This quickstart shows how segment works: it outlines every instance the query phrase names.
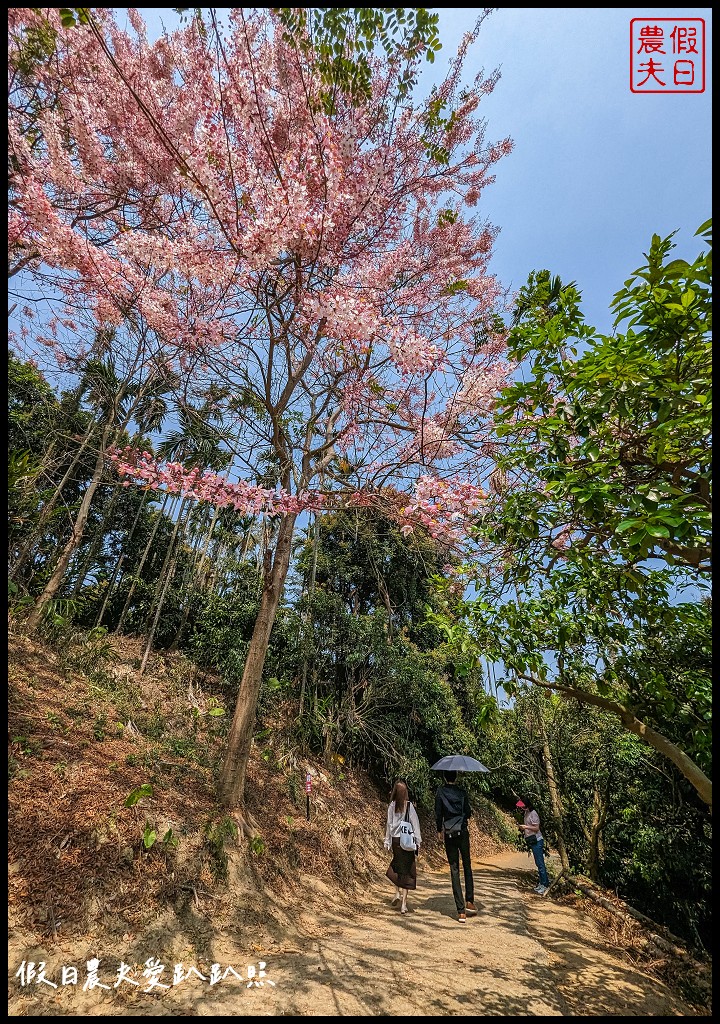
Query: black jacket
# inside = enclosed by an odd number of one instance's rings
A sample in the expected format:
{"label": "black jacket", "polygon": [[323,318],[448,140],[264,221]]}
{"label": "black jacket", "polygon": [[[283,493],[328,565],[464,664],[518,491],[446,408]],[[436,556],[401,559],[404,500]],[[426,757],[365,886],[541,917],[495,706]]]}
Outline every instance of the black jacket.
{"label": "black jacket", "polygon": [[444,831],[443,822],[462,819],[460,828],[467,829],[471,811],[468,795],[465,791],[455,784],[444,784],[437,790],[435,800],[435,816],[438,833]]}

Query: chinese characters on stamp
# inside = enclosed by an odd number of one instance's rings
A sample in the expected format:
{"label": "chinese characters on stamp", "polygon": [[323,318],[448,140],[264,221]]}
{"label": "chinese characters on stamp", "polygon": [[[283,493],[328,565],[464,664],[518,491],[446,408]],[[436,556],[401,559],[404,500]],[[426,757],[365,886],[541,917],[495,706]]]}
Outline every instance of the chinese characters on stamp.
{"label": "chinese characters on stamp", "polygon": [[705,90],[705,20],[697,18],[635,18],[630,21],[630,89],[636,93],[699,93]]}

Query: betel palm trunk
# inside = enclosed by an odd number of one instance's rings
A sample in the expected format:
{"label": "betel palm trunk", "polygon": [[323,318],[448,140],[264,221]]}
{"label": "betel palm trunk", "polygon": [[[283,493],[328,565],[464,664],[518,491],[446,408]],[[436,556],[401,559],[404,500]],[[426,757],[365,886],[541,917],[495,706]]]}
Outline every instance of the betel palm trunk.
{"label": "betel palm trunk", "polygon": [[108,425],[103,432],[98,455],[90,484],[86,490],[71,530],[70,536],[62,551],[50,578],[43,591],[37,599],[28,619],[28,626],[32,630],[38,627],[47,606],[56,596],[63,581],[68,566],[72,556],[80,544],[93,497],[99,485],[103,472],[108,442],[114,429]]}
{"label": "betel palm trunk", "polygon": [[[126,557],[126,551],[120,553],[106,591],[102,605],[95,624],[96,626],[100,626],[108,604],[110,599],[114,592],[116,583],[123,563]],[[128,534],[126,543],[129,545],[132,541],[134,534],[136,528],[146,504],[150,491],[149,489],[144,492],[136,513],[134,521]]]}
{"label": "betel palm trunk", "polygon": [[[219,515],[220,508],[216,506],[211,517],[210,525],[205,535],[204,544],[202,533],[198,529],[196,537],[191,546],[191,555],[186,570],[181,589],[183,602],[181,620],[169,649],[173,651],[178,648],[193,605],[193,600],[203,589],[202,573],[214,527]],[[200,554],[201,544],[203,549]]]}
{"label": "betel palm trunk", "polygon": [[49,521],[52,513],[55,509],[62,494],[82,456],[93,434],[96,424],[93,422],[88,429],[74,455],[62,478],[41,511],[36,526],[19,552],[17,557],[10,570],[10,578],[16,579],[32,551],[37,545],[43,529]]}
{"label": "betel palm trunk", "polygon": [[108,532],[122,488],[121,483],[110,484],[111,494],[110,500],[106,505],[105,510],[102,514],[102,521],[98,526],[96,533],[88,545],[88,549],[82,562],[77,571],[77,576],[72,593],[73,598],[77,597],[82,589],[89,572],[95,564]]}
{"label": "betel palm trunk", "polygon": [[170,581],[174,575],[177,563],[178,551],[176,544],[179,533],[184,532],[186,523],[185,510],[187,499],[183,498],[181,502],[177,520],[169,543],[163,564],[159,574],[155,593],[156,607],[139,671],[140,676],[144,673],[151,652],[155,634],[166,596]]}
{"label": "betel palm trunk", "polygon": [[228,740],[227,752],[221,769],[218,787],[218,799],[227,809],[242,806],[247,766],[251,747],[257,703],[270,637],[289,567],[296,514],[289,514],[282,518],[274,553],[267,552],[260,606],[248,651]]}
{"label": "betel palm trunk", "polygon": [[161,522],[163,521],[165,507],[170,499],[170,495],[166,493],[163,498],[160,509],[159,509],[151,532],[147,541],[139,564],[132,574],[132,580],[117,624],[113,632],[116,634],[120,633],[131,604],[136,588],[136,581],[138,580],[146,562],[153,542]]}

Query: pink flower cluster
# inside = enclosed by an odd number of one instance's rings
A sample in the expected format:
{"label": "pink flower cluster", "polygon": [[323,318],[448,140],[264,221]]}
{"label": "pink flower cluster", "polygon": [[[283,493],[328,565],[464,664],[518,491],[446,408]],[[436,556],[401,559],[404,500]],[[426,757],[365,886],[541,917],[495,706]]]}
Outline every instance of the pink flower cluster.
{"label": "pink flower cluster", "polygon": [[[246,514],[257,515],[261,514],[276,515],[296,514],[303,511],[321,512],[325,503],[325,496],[319,492],[306,492],[293,496],[280,488],[274,489],[264,488],[244,481],[232,482],[214,473],[196,468],[186,470],[180,463],[168,462],[161,466],[148,451],[138,452],[128,447],[110,452],[109,457],[119,475],[135,479],[154,489],[164,489],[169,492],[195,498],[220,507],[231,507]],[[132,481],[128,478],[124,486],[129,486]]]}
{"label": "pink flower cluster", "polygon": [[401,531],[405,537],[413,532],[419,526],[428,531],[431,536],[441,539],[456,541],[462,538],[464,527],[482,507],[486,498],[486,493],[482,487],[467,480],[444,479],[427,475],[419,477],[411,501],[401,510]]}
{"label": "pink flower cluster", "polygon": [[[427,106],[406,102],[395,118],[386,116],[403,68],[373,56],[369,99],[338,95],[332,115],[319,102],[324,85],[312,60],[286,39],[272,8],[231,9],[227,30],[194,20],[150,44],[138,12],[129,12],[130,30],[119,29],[112,9],[92,8],[94,24],[63,29],[57,9],[10,9],[11,69],[21,65],[30,32],[52,26],[54,54],[25,75],[10,73],[9,136],[11,154],[9,242],[11,257],[49,305],[63,305],[57,324],[28,331],[61,364],[73,369],[107,337],[129,367],[168,366],[175,383],[168,407],[215,387],[215,404],[243,472],[252,478],[267,450],[292,469],[297,494],[170,463],[159,465],[149,452],[115,452],[117,472],[147,484],[254,514],[283,515],[353,502],[384,503],[406,534],[419,527],[452,538],[477,511],[490,462],[492,402],[511,369],[503,358],[506,340],[491,328],[501,289],[488,270],[495,230],[470,211],[511,142],[487,143],[477,103],[495,84],[494,76],[460,93],[463,58],[474,36],[470,33],[431,102],[446,102],[431,141],[448,156],[439,162],[428,147]],[[41,98],[52,99],[38,115]]]}

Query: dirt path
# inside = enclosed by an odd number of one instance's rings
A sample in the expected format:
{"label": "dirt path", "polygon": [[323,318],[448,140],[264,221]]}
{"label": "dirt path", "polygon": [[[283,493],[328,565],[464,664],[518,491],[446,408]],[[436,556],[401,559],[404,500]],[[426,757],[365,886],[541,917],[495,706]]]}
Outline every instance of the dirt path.
{"label": "dirt path", "polygon": [[[475,864],[477,916],[463,925],[456,920],[448,873],[418,867],[418,890],[409,898],[409,913],[403,917],[390,905],[391,885],[377,887],[377,907],[370,912],[352,912],[343,920],[332,910],[318,922],[317,938],[293,952],[256,952],[256,958],[265,960],[267,976],[262,987],[250,987],[231,978],[212,987],[196,979],[170,989],[145,995],[130,989],[131,1001],[113,999],[114,992],[68,992],[69,1000],[57,994],[53,1015],[195,1015],[412,1016],[672,1016],[697,1015],[658,981],[627,964],[606,945],[589,917],[531,892],[536,877],[527,856],[506,853]],[[223,965],[246,966],[248,958],[227,935],[214,944],[214,954]],[[28,1007],[26,1013],[47,1015],[46,1008]]]}

